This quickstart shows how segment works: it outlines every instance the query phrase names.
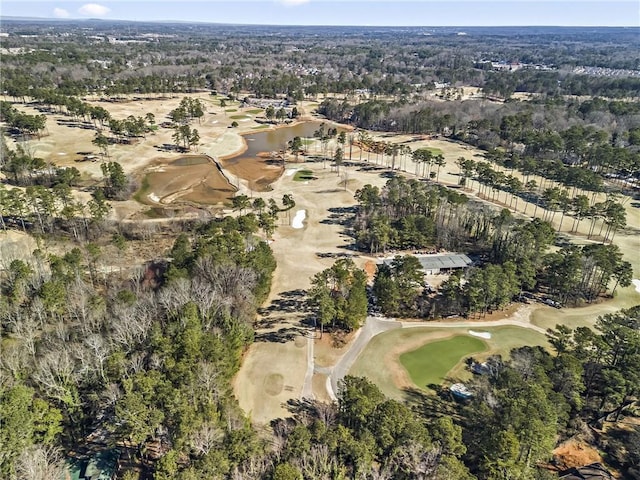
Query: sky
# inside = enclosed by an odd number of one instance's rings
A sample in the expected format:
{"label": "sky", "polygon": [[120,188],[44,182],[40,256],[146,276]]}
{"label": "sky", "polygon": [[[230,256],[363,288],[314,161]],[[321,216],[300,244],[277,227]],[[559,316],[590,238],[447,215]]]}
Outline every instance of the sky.
{"label": "sky", "polygon": [[523,26],[527,25],[576,26],[640,26],[640,0],[406,0],[176,0],[114,0],[90,2],[74,0],[0,0],[0,15],[48,18],[94,18],[141,21],[191,21],[217,23],[287,25],[355,25],[396,26]]}

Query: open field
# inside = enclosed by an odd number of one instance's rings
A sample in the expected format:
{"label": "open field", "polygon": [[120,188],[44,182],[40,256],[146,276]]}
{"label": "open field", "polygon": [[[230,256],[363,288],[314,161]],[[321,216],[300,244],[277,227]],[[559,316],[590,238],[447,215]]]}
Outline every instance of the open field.
{"label": "open field", "polygon": [[465,357],[485,351],[488,347],[483,341],[475,337],[458,335],[449,339],[431,342],[411,351],[401,354],[399,358],[401,364],[407,371],[414,384],[420,388],[424,388],[430,384],[440,384],[445,378],[447,373]]}
{"label": "open field", "polygon": [[278,358],[275,362],[271,350],[263,348],[265,343],[255,343],[248,349],[241,369],[255,373],[251,375],[240,375],[236,377],[234,388],[241,407],[255,423],[266,423],[266,420],[288,414],[282,405],[290,398],[297,398],[299,394],[299,387],[304,381],[306,366],[306,342],[288,342],[279,345]]}

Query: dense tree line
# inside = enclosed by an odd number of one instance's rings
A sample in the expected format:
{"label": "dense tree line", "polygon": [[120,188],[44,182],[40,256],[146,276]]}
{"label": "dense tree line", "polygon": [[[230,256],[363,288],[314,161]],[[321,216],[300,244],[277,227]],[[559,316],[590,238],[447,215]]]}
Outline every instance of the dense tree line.
{"label": "dense tree line", "polygon": [[9,127],[18,131],[24,140],[29,136],[37,134],[39,138],[41,133],[46,127],[46,116],[42,115],[31,115],[20,112],[20,111],[7,102],[0,102],[0,121],[6,122]]}
{"label": "dense tree line", "polygon": [[[637,373],[640,359],[638,352],[638,307],[618,313],[606,315],[598,320],[595,331],[584,326],[575,330],[560,325],[549,332],[549,338],[556,352],[554,356],[544,349],[526,347],[512,351],[510,360],[489,359],[487,375],[478,376],[471,383],[475,398],[463,410],[463,437],[465,444],[477,448],[468,448],[464,460],[478,478],[545,478],[537,466],[550,458],[549,452],[559,440],[583,431],[584,425],[601,426],[604,420],[616,422],[637,399],[638,385]],[[605,433],[600,439],[612,454],[624,459],[620,464],[623,469],[638,468],[633,456],[638,449],[628,442],[630,457],[617,450],[621,445],[609,444]]]}
{"label": "dense tree line", "polygon": [[366,290],[367,278],[365,272],[357,268],[352,259],[340,259],[331,267],[315,275],[312,280],[312,287],[309,292],[310,301],[317,311],[317,319],[322,333],[325,328],[333,329],[337,328],[349,331],[355,330],[363,324],[367,313],[367,295]]}
{"label": "dense tree line", "polygon": [[96,274],[100,248],[91,244],[72,249],[62,256],[39,256],[32,262],[13,260],[2,275],[0,309],[3,344],[0,391],[0,417],[7,428],[2,428],[0,466],[3,478],[24,478],[22,470],[31,461],[27,455],[35,449],[75,449],[95,429],[108,432],[109,443],[126,442],[138,449],[139,461],[155,469],[155,478],[175,478],[178,470],[201,476],[227,475],[252,456],[260,443],[231,396],[230,380],[240,366],[242,352],[253,339],[252,324],[256,307],[267,295],[275,262],[267,244],[254,238],[238,219],[222,219],[209,222],[178,238],[169,255],[173,258],[164,280],[157,278],[155,290],[143,267],[128,283]]}
{"label": "dense tree line", "polygon": [[[516,32],[482,29],[474,31],[473,41],[444,30],[431,30],[428,38],[420,28],[369,31],[363,28],[352,29],[319,27],[306,31],[294,28],[254,27],[250,32],[227,26],[136,25],[136,35],[124,31],[120,24],[91,24],[91,35],[74,22],[44,25],[9,22],[5,27],[11,35],[4,41],[8,48],[24,48],[20,54],[6,56],[3,89],[16,98],[28,96],[30,88],[55,88],[65,95],[82,95],[88,92],[101,92],[108,96],[166,94],[197,91],[206,88],[236,95],[243,90],[261,97],[286,96],[294,100],[330,92],[357,96],[362,92],[375,95],[409,96],[433,89],[435,82],[486,86],[487,92],[509,93],[519,91],[585,95],[624,96],[637,89],[637,80],[632,77],[605,78],[573,74],[567,71],[578,64],[627,69],[637,69],[634,48],[637,42],[631,33],[621,30],[602,30],[598,32],[520,30]],[[492,61],[518,61],[531,64],[545,64],[555,70],[546,71],[522,69],[515,72],[491,72],[486,54],[492,52]],[[151,42],[144,33],[156,34],[160,31],[169,33]],[[108,43],[106,37],[121,39],[128,43]],[[572,48],[568,52],[563,42],[571,42]],[[25,29],[34,35],[21,36]],[[33,71],[38,78],[29,79]]]}
{"label": "dense tree line", "polygon": [[[479,100],[457,102],[451,106],[430,102],[415,106],[404,103],[373,100],[355,105],[346,101],[327,99],[320,105],[320,111],[330,119],[349,123],[368,129],[413,133],[428,133],[443,134],[487,150],[487,158],[495,163],[519,170],[524,175],[536,174],[566,186],[591,191],[602,191],[606,182],[625,187],[625,180],[637,180],[640,170],[640,153],[634,145],[637,119],[633,107],[625,108],[614,106],[624,102],[587,101],[588,106],[579,103],[569,104],[562,100],[560,104],[485,105]],[[359,143],[369,151],[376,151],[376,146],[372,147],[359,139]]]}

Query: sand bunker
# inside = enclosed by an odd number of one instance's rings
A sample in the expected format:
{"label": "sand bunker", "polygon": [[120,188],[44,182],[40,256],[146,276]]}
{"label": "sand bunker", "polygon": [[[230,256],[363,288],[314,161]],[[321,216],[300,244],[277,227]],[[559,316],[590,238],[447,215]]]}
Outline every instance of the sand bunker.
{"label": "sand bunker", "polygon": [[303,223],[306,217],[306,211],[304,210],[298,210],[292,221],[292,227],[296,229],[300,229],[304,227]]}
{"label": "sand bunker", "polygon": [[151,193],[147,194],[147,198],[156,203],[168,204],[177,201],[187,201],[204,204],[215,204],[225,201],[234,195],[236,188],[228,181],[212,158],[204,155],[188,155],[176,159],[168,163],[162,163],[160,168],[153,168],[146,174],[146,182]]}
{"label": "sand bunker", "polygon": [[491,339],[492,336],[491,333],[487,332],[483,332],[471,330],[468,330],[469,335],[476,337],[479,337],[485,339]]}
{"label": "sand bunker", "polygon": [[255,158],[243,158],[240,160],[234,158],[221,160],[221,163],[224,169],[234,176],[247,181],[251,189],[255,191],[267,191],[271,190],[271,184],[277,180],[282,175],[284,168],[281,161],[275,161],[257,157]]}
{"label": "sand bunker", "polygon": [[291,169],[287,169],[285,174],[288,178],[289,177],[295,174],[299,169],[297,168],[289,168]]}
{"label": "sand bunker", "polygon": [[640,280],[638,279],[633,279],[632,282],[633,286],[634,285],[636,292],[640,293]]}

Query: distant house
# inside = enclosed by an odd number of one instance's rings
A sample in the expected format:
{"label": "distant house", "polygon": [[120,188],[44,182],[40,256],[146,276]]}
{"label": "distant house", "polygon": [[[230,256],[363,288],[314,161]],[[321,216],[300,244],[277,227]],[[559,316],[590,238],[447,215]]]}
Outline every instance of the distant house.
{"label": "distant house", "polygon": [[[424,275],[432,275],[449,272],[467,267],[473,263],[471,259],[466,254],[452,253],[448,253],[444,254],[419,254],[413,255],[420,261]],[[382,262],[387,265],[392,263],[394,259],[386,259]]]}
{"label": "distant house", "polygon": [[118,469],[118,462],[121,452],[117,449],[112,449],[95,453],[92,457],[81,459],[74,459],[67,462],[67,467],[64,472],[61,480],[114,480]]}
{"label": "distant house", "polygon": [[470,369],[473,374],[480,375],[485,375],[491,372],[488,365],[486,362],[481,363],[477,362],[475,362],[471,365]]}
{"label": "distant house", "polygon": [[468,400],[472,398],[473,394],[464,384],[460,383],[455,383],[449,387],[451,394],[456,398],[460,400]]}
{"label": "distant house", "polygon": [[560,474],[559,479],[564,480],[614,480],[613,476],[601,463],[595,463],[581,467],[572,468]]}

